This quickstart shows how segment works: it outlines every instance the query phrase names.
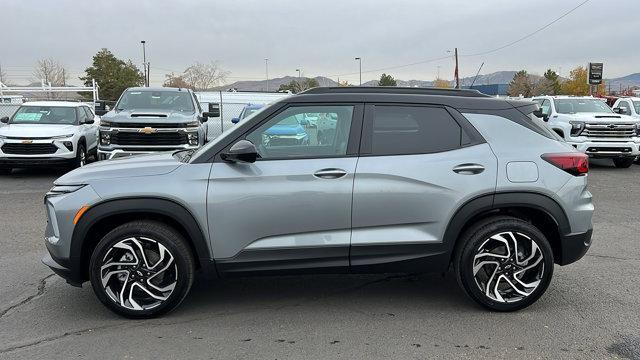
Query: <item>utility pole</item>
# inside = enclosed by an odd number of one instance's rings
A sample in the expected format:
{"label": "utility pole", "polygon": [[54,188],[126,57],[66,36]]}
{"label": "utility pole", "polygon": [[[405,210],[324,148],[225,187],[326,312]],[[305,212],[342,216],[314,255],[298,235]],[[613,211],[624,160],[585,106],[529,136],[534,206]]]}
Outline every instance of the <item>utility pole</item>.
{"label": "utility pole", "polygon": [[148,66],[146,60],[146,49],[145,47],[146,41],[144,40],[141,41],[143,53],[143,64],[144,72],[145,86],[148,87],[149,85],[148,71],[147,70]]}
{"label": "utility pole", "polygon": [[301,69],[296,69],[296,70],[298,73],[298,79],[300,82],[301,76]]}
{"label": "utility pole", "polygon": [[268,64],[268,58],[264,58],[265,62],[266,80],[266,92],[269,92],[269,81]]}
{"label": "utility pole", "polygon": [[63,87],[66,86],[66,75],[64,67],[62,70],[62,85]]}
{"label": "utility pole", "polygon": [[455,88],[458,89],[460,88],[459,79],[459,70],[458,65],[459,67],[458,58],[458,51],[457,46],[454,51],[455,61],[455,71],[454,76],[455,74],[455,80],[456,84]]}
{"label": "utility pole", "polygon": [[439,64],[437,67],[437,79],[440,79],[440,70],[441,66]]}
{"label": "utility pole", "polygon": [[361,63],[362,65],[362,59],[359,57],[357,57],[354,59],[359,61],[359,85],[362,86],[362,68]]}

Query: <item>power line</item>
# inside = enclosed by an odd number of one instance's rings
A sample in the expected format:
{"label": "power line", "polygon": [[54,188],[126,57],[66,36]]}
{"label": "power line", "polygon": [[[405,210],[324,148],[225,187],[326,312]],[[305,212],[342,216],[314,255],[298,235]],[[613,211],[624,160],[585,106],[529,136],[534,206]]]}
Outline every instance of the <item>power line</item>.
{"label": "power line", "polygon": [[528,34],[518,39],[508,43],[504,45],[490,50],[476,53],[468,54],[462,54],[459,56],[467,57],[484,55],[499,51],[531,37],[532,36],[544,30],[552,25],[570,14],[591,0],[585,0],[579,4],[552,21],[534,31],[534,32]]}

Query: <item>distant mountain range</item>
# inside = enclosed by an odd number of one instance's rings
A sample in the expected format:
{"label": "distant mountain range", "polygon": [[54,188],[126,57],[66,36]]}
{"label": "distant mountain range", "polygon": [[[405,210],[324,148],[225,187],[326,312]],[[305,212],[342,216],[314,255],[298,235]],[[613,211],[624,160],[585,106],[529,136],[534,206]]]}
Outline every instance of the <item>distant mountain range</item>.
{"label": "distant mountain range", "polygon": [[[513,78],[517,71],[500,71],[488,74],[479,75],[475,81],[473,76],[469,77],[460,78],[461,86],[479,85],[498,84],[508,84]],[[219,87],[214,90],[222,90],[235,89],[239,91],[264,91],[267,89],[266,80],[261,80],[257,81],[240,81]],[[640,86],[640,72],[622,77],[610,79],[605,79],[608,88],[610,85],[612,90],[617,90],[621,84],[623,88],[636,86]],[[428,87],[433,85],[433,81],[421,80],[406,80],[396,79],[398,86],[409,87]],[[299,78],[291,76],[289,76],[279,78],[269,79],[269,90],[273,91],[278,89],[280,85],[289,83]],[[319,76],[314,78],[322,87],[335,86],[340,85],[335,81],[325,76]],[[377,80],[372,80],[361,84],[364,86],[377,86]],[[540,75],[530,75],[535,79],[540,78]],[[453,80],[449,82],[453,86]]]}

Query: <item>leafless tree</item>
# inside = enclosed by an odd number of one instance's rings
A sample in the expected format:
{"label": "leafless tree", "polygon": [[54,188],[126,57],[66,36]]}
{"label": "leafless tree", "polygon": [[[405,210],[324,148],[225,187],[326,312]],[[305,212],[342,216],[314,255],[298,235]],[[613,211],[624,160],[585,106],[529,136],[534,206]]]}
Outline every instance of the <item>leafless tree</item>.
{"label": "leafless tree", "polygon": [[40,80],[44,80],[47,84],[49,83],[53,86],[64,86],[69,76],[68,72],[61,63],[56,60],[51,58],[44,59],[38,60],[37,64],[34,67],[33,76],[35,77],[36,81]]}
{"label": "leafless tree", "polygon": [[222,69],[217,62],[213,61],[207,64],[196,63],[188,67],[181,76],[184,81],[192,88],[197,91],[209,89],[218,85],[221,85],[225,82],[226,78],[229,74],[229,72]]}
{"label": "leafless tree", "polygon": [[531,96],[550,95],[555,94],[554,90],[554,86],[553,82],[548,79],[542,76],[537,82],[533,83],[531,90]]}

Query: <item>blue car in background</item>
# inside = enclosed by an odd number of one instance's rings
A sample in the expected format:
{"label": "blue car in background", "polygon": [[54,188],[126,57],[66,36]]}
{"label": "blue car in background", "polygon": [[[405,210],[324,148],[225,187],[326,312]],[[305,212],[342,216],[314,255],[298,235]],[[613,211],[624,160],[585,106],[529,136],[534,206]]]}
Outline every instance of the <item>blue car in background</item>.
{"label": "blue car in background", "polygon": [[265,106],[264,104],[247,104],[242,110],[238,117],[232,118],[231,123],[236,124],[240,121],[253,114],[257,112]]}
{"label": "blue car in background", "polygon": [[264,138],[263,142],[267,147],[276,146],[283,146],[304,145],[309,143],[309,136],[302,124],[301,120],[295,116],[286,118],[272,126],[263,133]]}

